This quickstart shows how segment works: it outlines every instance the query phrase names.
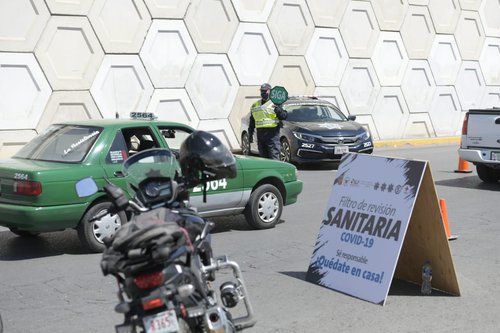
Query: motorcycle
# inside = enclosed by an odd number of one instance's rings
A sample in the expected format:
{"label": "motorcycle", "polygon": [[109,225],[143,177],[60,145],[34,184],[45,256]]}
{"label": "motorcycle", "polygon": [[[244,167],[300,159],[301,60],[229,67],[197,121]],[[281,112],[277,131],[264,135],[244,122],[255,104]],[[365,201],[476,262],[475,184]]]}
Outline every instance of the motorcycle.
{"label": "motorcycle", "polygon": [[[111,275],[116,278],[118,286],[118,302],[114,311],[124,314],[124,323],[114,326],[117,333],[226,332],[237,332],[254,325],[253,312],[239,265],[224,255],[215,257],[212,252],[210,231],[215,224],[198,216],[195,209],[189,205],[189,189],[198,185],[203,186],[203,195],[206,200],[206,183],[212,180],[235,177],[236,171],[234,157],[216,137],[207,132],[195,131],[184,140],[177,157],[168,149],[149,149],[131,156],[122,164],[122,172],[134,195],[130,200],[121,188],[108,181],[102,189],[114,204],[106,214],[125,211],[131,215],[130,221],[122,226],[112,237],[104,240],[105,248],[101,261],[101,268],[104,275]],[[82,197],[93,195],[100,189],[91,177],[80,180],[76,185],[76,192]],[[217,278],[218,273],[224,273],[228,270],[232,273],[221,283]],[[94,221],[102,217],[96,216]]]}

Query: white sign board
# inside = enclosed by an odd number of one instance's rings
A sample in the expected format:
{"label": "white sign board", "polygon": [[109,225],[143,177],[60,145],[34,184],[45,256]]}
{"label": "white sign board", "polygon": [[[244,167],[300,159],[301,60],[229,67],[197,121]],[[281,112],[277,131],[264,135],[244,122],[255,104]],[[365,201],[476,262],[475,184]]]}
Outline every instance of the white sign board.
{"label": "white sign board", "polygon": [[348,153],[343,158],[339,166],[319,232],[307,274],[308,281],[378,304],[384,304],[389,290],[403,242],[427,162],[392,158],[352,153]]}

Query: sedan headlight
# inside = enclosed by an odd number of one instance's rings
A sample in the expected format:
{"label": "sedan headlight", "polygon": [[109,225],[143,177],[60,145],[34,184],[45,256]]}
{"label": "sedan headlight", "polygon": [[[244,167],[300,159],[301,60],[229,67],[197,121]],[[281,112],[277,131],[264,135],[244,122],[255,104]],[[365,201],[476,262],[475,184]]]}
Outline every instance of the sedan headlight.
{"label": "sedan headlight", "polygon": [[371,136],[369,131],[367,129],[365,132],[359,135],[358,136],[358,140],[364,141],[365,140],[369,139],[370,137]]}
{"label": "sedan headlight", "polygon": [[297,139],[309,142],[319,142],[319,137],[312,135],[299,132],[294,131],[293,134]]}

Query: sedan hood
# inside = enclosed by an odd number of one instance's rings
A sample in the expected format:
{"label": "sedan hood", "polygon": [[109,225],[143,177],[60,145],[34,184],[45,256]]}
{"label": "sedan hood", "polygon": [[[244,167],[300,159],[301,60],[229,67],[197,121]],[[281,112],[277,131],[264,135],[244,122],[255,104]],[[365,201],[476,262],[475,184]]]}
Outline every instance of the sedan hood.
{"label": "sedan hood", "polygon": [[265,169],[269,170],[286,169],[292,170],[296,168],[291,164],[275,160],[255,156],[235,155],[234,156],[240,168],[245,170],[258,169]]}
{"label": "sedan hood", "polygon": [[360,134],[364,132],[365,130],[359,123],[351,121],[344,122],[286,122],[285,126],[288,125],[291,130],[298,130],[302,129],[306,131],[303,132],[310,132],[316,135],[325,136],[355,136]]}

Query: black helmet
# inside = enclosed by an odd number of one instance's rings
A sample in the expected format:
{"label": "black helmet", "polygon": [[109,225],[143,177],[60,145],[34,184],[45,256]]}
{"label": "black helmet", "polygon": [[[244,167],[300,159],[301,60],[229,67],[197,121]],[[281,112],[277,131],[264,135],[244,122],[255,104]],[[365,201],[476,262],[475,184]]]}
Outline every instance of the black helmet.
{"label": "black helmet", "polygon": [[266,91],[271,89],[271,85],[268,83],[264,83],[260,86],[260,90],[262,90]]}
{"label": "black helmet", "polygon": [[179,160],[183,175],[187,177],[191,186],[195,186],[201,182],[226,178],[236,178],[236,162],[233,155],[225,145],[214,135],[208,132],[202,131],[194,131],[185,139],[181,145],[179,153]]}

